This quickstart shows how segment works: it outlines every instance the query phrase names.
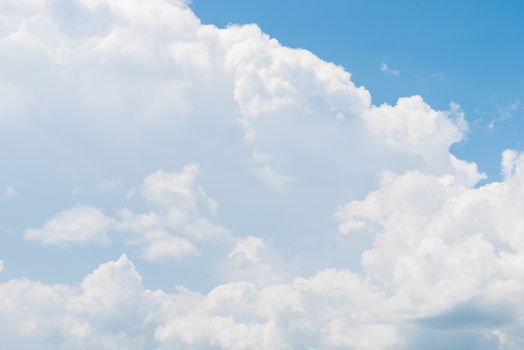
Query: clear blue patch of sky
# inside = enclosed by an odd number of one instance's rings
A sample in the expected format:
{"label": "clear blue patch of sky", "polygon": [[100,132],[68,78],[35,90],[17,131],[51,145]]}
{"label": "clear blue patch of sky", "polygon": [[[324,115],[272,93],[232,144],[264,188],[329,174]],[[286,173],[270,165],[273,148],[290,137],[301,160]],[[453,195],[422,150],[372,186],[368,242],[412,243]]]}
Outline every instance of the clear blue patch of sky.
{"label": "clear blue patch of sky", "polygon": [[[352,73],[354,82],[371,90],[374,104],[394,103],[398,97],[419,94],[434,108],[446,109],[451,101],[459,102],[470,125],[470,131],[466,141],[454,146],[453,150],[459,157],[476,162],[492,181],[499,178],[500,152],[507,148],[523,150],[524,112],[524,2],[515,0],[507,1],[425,1],[403,0],[398,1],[344,0],[308,1],[302,0],[193,0],[192,7],[202,22],[225,26],[232,23],[258,23],[264,32],[279,40],[283,45],[308,49],[323,59],[343,66]],[[391,69],[399,71],[399,76],[380,71],[383,61]]]}

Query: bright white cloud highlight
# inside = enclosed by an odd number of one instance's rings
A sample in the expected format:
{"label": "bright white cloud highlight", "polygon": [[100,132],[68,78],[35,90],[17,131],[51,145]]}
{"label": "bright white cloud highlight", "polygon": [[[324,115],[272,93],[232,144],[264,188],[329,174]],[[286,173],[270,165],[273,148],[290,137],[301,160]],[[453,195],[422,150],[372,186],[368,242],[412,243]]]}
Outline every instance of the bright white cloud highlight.
{"label": "bright white cloud highlight", "polygon": [[437,161],[440,154],[447,156],[449,147],[462,139],[466,126],[463,115],[456,105],[452,105],[450,111],[444,112],[434,110],[424,102],[421,96],[399,98],[396,105],[392,106],[385,104],[371,109],[363,115],[371,132],[385,138],[390,146],[407,152],[420,154],[430,161]]}

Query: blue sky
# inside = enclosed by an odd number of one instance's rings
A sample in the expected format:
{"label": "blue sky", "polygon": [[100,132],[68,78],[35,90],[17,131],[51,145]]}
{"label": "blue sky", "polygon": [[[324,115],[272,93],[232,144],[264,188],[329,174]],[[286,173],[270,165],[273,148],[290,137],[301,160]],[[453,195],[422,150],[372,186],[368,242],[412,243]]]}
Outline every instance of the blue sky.
{"label": "blue sky", "polygon": [[0,348],[51,350],[152,350],[197,349],[251,350],[522,349],[524,342],[524,157],[522,150],[523,115],[522,4],[518,2],[312,1],[95,0],[0,0]]}

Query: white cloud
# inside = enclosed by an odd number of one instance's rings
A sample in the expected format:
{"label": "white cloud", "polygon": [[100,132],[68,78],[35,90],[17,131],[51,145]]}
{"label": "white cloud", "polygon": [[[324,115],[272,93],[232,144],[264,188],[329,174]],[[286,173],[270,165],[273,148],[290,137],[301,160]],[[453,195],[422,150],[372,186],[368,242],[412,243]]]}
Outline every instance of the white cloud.
{"label": "white cloud", "polygon": [[[237,349],[290,349],[305,346],[321,349],[343,348],[376,349],[416,348],[413,330],[419,327],[443,327],[440,320],[458,313],[452,324],[454,332],[469,331],[479,322],[478,335],[505,345],[510,349],[518,349],[522,343],[517,330],[523,326],[518,319],[523,312],[524,273],[522,266],[524,243],[520,234],[524,227],[521,213],[524,207],[522,191],[524,156],[512,154],[512,173],[504,181],[475,188],[449,181],[444,177],[413,171],[399,175],[385,174],[379,189],[360,201],[354,201],[339,209],[338,217],[342,222],[355,221],[358,225],[342,226],[341,234],[352,235],[355,228],[361,234],[371,234],[373,243],[362,254],[363,271],[358,274],[346,269],[324,269],[307,278],[257,284],[243,281],[221,284],[205,295],[180,288],[174,293],[147,290],[142,285],[140,276],[126,257],[103,265],[85,278],[80,287],[44,285],[29,281],[10,281],[0,286],[0,295],[18,295],[16,303],[10,298],[3,299],[10,311],[1,313],[4,322],[13,327],[6,336],[8,341],[22,344],[53,332],[62,335],[54,339],[55,345],[74,344],[73,348],[92,346],[109,350],[117,346],[168,349],[175,347]],[[263,238],[252,236],[236,241],[228,258],[245,266],[267,266],[267,248]],[[17,305],[30,305],[36,313],[31,320],[25,319]],[[145,228],[156,220],[154,213],[140,218]],[[42,305],[51,305],[57,311],[51,319],[44,316],[48,311]],[[186,190],[163,184],[175,193],[177,198]],[[36,293],[14,294],[21,286]],[[482,330],[491,327],[487,336]],[[377,332],[383,335],[375,341]]]}
{"label": "white cloud", "polygon": [[4,261],[0,260],[0,272],[1,272],[5,269],[5,265]]}
{"label": "white cloud", "polygon": [[[42,349],[62,348],[71,349],[148,349],[152,348],[165,349],[179,347],[199,349],[208,348],[235,349],[287,349],[300,347],[305,344],[320,349],[328,349],[338,346],[345,346],[363,344],[368,344],[377,330],[386,332],[374,349],[387,349],[398,342],[394,327],[366,322],[366,326],[359,326],[359,331],[344,334],[343,327],[351,327],[362,318],[363,313],[374,314],[378,295],[362,286],[359,278],[347,271],[325,270],[308,279],[298,279],[292,283],[260,288],[246,282],[230,283],[218,286],[205,295],[180,288],[174,293],[148,290],[143,287],[141,277],[127,258],[123,256],[118,260],[103,264],[85,278],[79,286],[48,285],[28,280],[13,280],[0,285],[1,305],[0,321],[9,326],[0,330],[4,344],[17,347],[27,347],[39,342]],[[56,334],[51,339],[46,334]]]}
{"label": "white cloud", "polygon": [[[79,1],[69,5],[57,0],[48,9],[42,5],[23,6],[20,14],[12,18],[13,24],[6,29],[9,33],[0,42],[0,48],[9,53],[4,62],[10,66],[13,74],[2,77],[6,84],[17,86],[30,100],[17,112],[18,120],[28,121],[37,116],[66,129],[70,135],[68,147],[85,153],[84,135],[92,136],[107,152],[97,152],[100,157],[91,155],[81,162],[65,153],[57,164],[49,164],[50,168],[64,163],[82,167],[89,173],[94,162],[103,162],[109,169],[116,156],[126,165],[138,167],[137,163],[150,164],[148,159],[163,159],[143,171],[157,169],[170,159],[167,150],[186,149],[188,155],[183,164],[200,161],[190,155],[209,155],[234,143],[239,147],[265,154],[271,159],[265,163],[245,164],[242,157],[225,159],[231,165],[237,162],[254,177],[271,188],[286,188],[295,182],[311,188],[311,183],[297,179],[305,173],[304,168],[312,169],[311,178],[326,183],[334,182],[333,177],[348,178],[357,176],[351,162],[361,162],[360,155],[347,151],[343,160],[328,153],[357,149],[371,149],[370,142],[381,144],[361,130],[360,120],[368,121],[367,115],[388,114],[385,107],[372,108],[370,92],[352,83],[350,74],[341,67],[324,61],[308,51],[287,48],[265,34],[256,25],[232,26],[222,29],[202,24],[183,1],[130,2],[125,4],[115,0]],[[38,79],[55,88],[47,89],[13,72],[26,72],[23,56],[44,74]],[[229,138],[238,133],[238,124],[249,141]],[[382,170],[378,160],[370,163],[374,171]],[[116,140],[107,130],[121,130]],[[80,131],[71,125],[88,125]],[[75,115],[74,124],[64,115]],[[380,120],[371,129],[376,133]],[[64,74],[47,73],[56,69]],[[427,106],[429,114],[438,112]],[[204,130],[221,130],[210,134]],[[156,156],[143,158],[145,153]],[[135,142],[143,137],[145,142]]]}
{"label": "white cloud", "polygon": [[517,166],[516,162],[518,158],[518,154],[516,151],[507,149],[503,151],[502,155],[501,168],[502,173],[506,179],[512,176],[515,170],[516,164]]}
{"label": "white cloud", "polygon": [[228,257],[239,261],[245,263],[257,263],[261,261],[261,255],[265,245],[263,238],[253,236],[249,236],[242,239],[235,244]]}
{"label": "white cloud", "polygon": [[380,71],[390,75],[398,76],[400,75],[400,71],[399,70],[391,69],[386,63],[382,62],[380,67]]}
{"label": "white cloud", "polygon": [[467,128],[463,115],[456,105],[452,105],[450,110],[446,112],[435,111],[419,96],[400,98],[395,106],[385,104],[373,108],[364,114],[364,118],[371,132],[385,138],[389,145],[409,153],[422,154],[427,160],[438,161],[437,157],[441,154],[447,157],[449,148],[452,144],[461,140]]}
{"label": "white cloud", "polygon": [[[120,259],[103,264],[84,278],[80,286],[81,290],[79,297],[75,298],[70,305],[71,309],[78,313],[83,313],[87,316],[95,319],[101,317],[105,321],[112,318],[116,318],[125,319],[136,314],[140,315],[145,311],[138,307],[142,303],[143,295],[142,279],[132,264],[124,254]],[[135,307],[129,308],[130,304]]]}
{"label": "white cloud", "polygon": [[396,329],[390,325],[378,324],[368,324],[356,325],[348,324],[342,319],[334,319],[329,324],[325,331],[326,337],[333,346],[340,348],[369,350],[376,349],[393,349],[397,348],[401,345],[402,341]]}
{"label": "white cloud", "polygon": [[158,237],[150,242],[148,242],[144,249],[143,256],[146,260],[154,262],[163,262],[171,260],[176,260],[190,256],[194,256],[199,254],[199,251],[186,239],[180,237],[172,236],[165,234],[164,237]]}
{"label": "white cloud", "polygon": [[198,166],[194,165],[187,165],[179,172],[170,172],[158,171],[147,176],[144,181],[141,191],[142,196],[157,208],[157,211],[161,217],[162,225],[192,239],[203,240],[213,240],[226,238],[230,235],[226,229],[209,221],[206,217],[213,216],[218,209],[218,205],[217,201],[210,197],[203,188],[195,183],[195,179],[199,172]]}
{"label": "white cloud", "polygon": [[201,186],[197,185],[195,181],[199,171],[198,166],[193,164],[184,167],[180,172],[166,172],[160,170],[147,176],[138,190],[145,201],[155,207],[153,211],[143,214],[137,214],[125,209],[120,212],[116,227],[126,235],[128,244],[143,246],[142,256],[149,261],[160,262],[179,259],[198,255],[199,251],[191,241],[229,242],[231,238],[230,232],[225,228],[212,222],[209,217],[215,215],[218,209],[218,202],[210,197]]}
{"label": "white cloud", "polygon": [[278,259],[274,251],[263,238],[256,236],[248,236],[246,237],[238,238],[227,256],[227,258],[222,265],[223,274],[231,281],[247,281],[265,286],[275,284],[283,281],[284,270],[280,259]]}
{"label": "white cloud", "polygon": [[473,185],[485,177],[485,174],[479,173],[476,164],[457,159],[454,155],[450,154],[449,150],[452,145],[462,140],[468,128],[464,115],[457,104],[451,103],[449,111],[436,111],[426,104],[420,96],[399,98],[395,106],[384,104],[378,107],[373,107],[363,115],[366,124],[371,133],[383,140],[394,150],[421,157],[426,165],[421,168],[432,173],[443,175],[448,174],[452,176],[455,181],[468,185]]}
{"label": "white cloud", "polygon": [[199,172],[198,166],[194,164],[185,166],[180,172],[167,172],[160,170],[147,176],[144,181],[142,189],[142,194],[145,199],[163,209],[172,210],[182,213],[178,215],[197,215],[202,207],[213,215],[218,208],[218,203],[213,198],[209,197],[202,187],[195,185],[195,179]]}
{"label": "white cloud", "polygon": [[97,208],[89,206],[78,205],[70,209],[58,213],[46,222],[39,228],[29,228],[24,233],[24,239],[31,240],[40,242],[44,245],[53,245],[64,246],[72,244],[89,243],[108,244],[110,241],[107,235],[113,224],[113,221]]}
{"label": "white cloud", "polygon": [[448,182],[445,178],[414,172],[391,177],[383,183],[380,189],[367,195],[364,200],[348,203],[338,211],[337,216],[341,221],[340,231],[342,235],[363,234],[373,235],[373,245],[362,253],[362,263],[368,280],[394,296],[394,300],[416,317],[438,315],[472,300],[482,303],[487,309],[500,308],[510,300],[514,306],[520,303],[517,290],[524,288],[521,269],[514,264],[523,258],[524,244],[521,233],[524,229],[524,221],[518,213],[524,208],[522,193],[522,176],[523,156],[513,154],[512,161],[515,170],[502,182],[496,182],[476,188],[470,188]]}
{"label": "white cloud", "polygon": [[68,210],[56,214],[40,228],[30,228],[25,231],[24,237],[29,240],[39,241],[44,245],[55,245],[64,246],[70,244],[101,243],[106,244],[110,242],[107,232],[113,228],[125,234],[127,244],[141,246],[143,259],[154,262],[164,262],[199,255],[199,251],[191,241],[229,242],[233,238],[227,229],[214,223],[207,218],[215,215],[218,209],[218,202],[209,196],[202,187],[195,183],[199,167],[193,164],[185,167],[179,172],[167,172],[160,170],[147,176],[138,190],[143,200],[148,204],[153,206],[154,210],[147,213],[136,214],[127,209],[121,209],[116,218],[110,218],[97,208],[82,205],[78,205]]}
{"label": "white cloud", "polygon": [[142,286],[141,277],[124,255],[119,260],[106,263],[84,278],[80,286],[56,285],[49,285],[26,279],[15,279],[0,285],[1,310],[0,321],[3,326],[0,331],[4,346],[10,348],[69,349],[144,349],[148,347],[145,336],[147,329],[148,297]]}
{"label": "white cloud", "polygon": [[[522,154],[506,150],[502,161],[503,181],[475,187],[483,176],[475,166],[450,154],[450,146],[463,140],[468,129],[463,114],[455,103],[446,112],[433,109],[419,96],[400,98],[395,105],[372,106],[370,92],[352,83],[350,73],[303,50],[285,48],[254,25],[219,28],[202,24],[183,1],[92,0],[46,1],[1,2],[0,51],[5,53],[0,64],[8,68],[0,81],[0,142],[28,164],[41,164],[38,181],[55,184],[59,172],[66,184],[92,184],[101,169],[119,169],[103,178],[133,177],[162,167],[189,164],[180,170],[151,172],[129,197],[129,207],[111,219],[95,207],[79,206],[58,213],[39,228],[26,229],[23,237],[49,245],[109,243],[108,231],[121,231],[127,246],[137,246],[141,257],[156,263],[204,255],[208,247],[223,260],[216,264],[230,271],[229,279],[205,294],[180,287],[174,292],[147,289],[127,256],[100,266],[79,285],[49,285],[23,278],[0,283],[0,335],[7,348],[70,349],[335,349],[339,348],[376,349],[414,348],[412,339],[454,317],[454,334],[466,330],[518,350],[522,346],[524,271]],[[239,239],[223,226],[218,215],[218,202],[205,191],[230,204],[229,213],[241,228],[256,221],[269,231]],[[344,251],[345,238],[365,236],[360,269],[347,269],[349,252]],[[346,197],[341,192],[362,196],[341,206],[336,215],[340,224],[340,241],[330,240],[330,211]],[[284,257],[294,261],[282,263],[269,246],[265,234],[286,242]],[[343,253],[326,262],[312,254],[295,253],[295,245],[309,244],[314,252]],[[33,133],[31,125],[49,125],[28,138],[28,150],[19,147],[19,129]],[[319,271],[287,277],[287,265],[311,265]],[[485,324],[467,323],[461,313],[489,318]],[[207,181],[197,181],[199,170],[196,161],[206,170]],[[288,191],[268,191],[251,178],[268,186]],[[5,176],[28,176],[28,168]],[[55,154],[42,165],[41,154]],[[339,261],[344,268],[324,268]],[[111,179],[102,188],[117,186]],[[383,71],[399,75],[384,64]]]}

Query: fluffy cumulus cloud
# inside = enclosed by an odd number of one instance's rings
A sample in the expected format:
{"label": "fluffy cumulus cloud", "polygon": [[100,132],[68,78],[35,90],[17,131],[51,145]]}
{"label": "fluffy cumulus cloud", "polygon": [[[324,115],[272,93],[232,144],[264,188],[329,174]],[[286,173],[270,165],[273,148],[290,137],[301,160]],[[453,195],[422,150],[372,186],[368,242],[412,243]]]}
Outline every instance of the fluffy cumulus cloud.
{"label": "fluffy cumulus cloud", "polygon": [[461,331],[478,328],[488,334],[504,334],[500,339],[500,348],[517,348],[520,340],[507,341],[507,333],[499,329],[509,328],[517,338],[522,326],[519,321],[522,316],[520,295],[523,287],[522,272],[519,266],[522,258],[524,222],[519,214],[524,204],[522,200],[523,178],[523,156],[509,150],[504,152],[502,166],[505,176],[503,181],[472,188],[451,183],[448,178],[412,171],[400,175],[392,174],[385,176],[379,189],[370,193],[362,201],[353,201],[341,207],[336,215],[340,221],[340,235],[348,238],[371,234],[373,238],[371,246],[362,253],[362,265],[368,280],[393,296],[396,305],[410,311],[412,320],[426,327],[446,328]]}
{"label": "fluffy cumulus cloud", "polygon": [[192,242],[228,242],[231,238],[230,232],[225,228],[212,222],[208,217],[213,216],[218,208],[218,203],[206,193],[204,189],[194,182],[199,171],[198,166],[193,164],[184,167],[180,172],[167,172],[160,170],[146,177],[141,187],[136,190],[141,198],[152,206],[152,210],[146,213],[134,213],[128,209],[120,210],[116,227],[126,235],[128,244],[143,246],[143,257],[148,260],[160,262],[168,260],[175,260],[186,257],[198,255],[199,251]]}
{"label": "fluffy cumulus cloud", "polygon": [[[48,285],[26,279],[9,280],[0,287],[2,317],[1,315],[3,344],[6,348],[33,347],[44,349],[62,348],[67,349],[90,349],[94,348],[109,349],[127,349],[144,348],[147,326],[144,321],[147,316],[146,296],[143,290],[140,276],[124,255],[117,261],[108,263],[101,266],[83,280],[80,286],[56,285]],[[136,328],[134,336],[128,333],[129,328]]]}
{"label": "fluffy cumulus cloud", "polygon": [[60,212],[46,222],[40,228],[30,228],[25,231],[24,236],[27,240],[39,241],[44,245],[65,245],[77,243],[99,243],[106,244],[110,242],[107,233],[110,229],[113,221],[97,208],[89,206],[78,205],[70,209]]}
{"label": "fluffy cumulus cloud", "polygon": [[[479,184],[486,176],[472,163],[454,156],[449,148],[466,137],[467,119],[455,102],[446,110],[435,110],[419,96],[400,97],[395,104],[373,105],[369,91],[354,84],[345,68],[323,61],[308,50],[286,48],[255,25],[218,27],[202,24],[185,1],[177,0],[25,0],[0,2],[0,67],[5,67],[0,82],[0,158],[17,165],[3,170],[2,183],[16,184],[2,192],[12,205],[27,204],[28,214],[49,206],[56,214],[36,224],[22,224],[20,249],[69,250],[96,253],[98,248],[122,257],[99,265],[81,281],[47,282],[40,275],[12,278],[17,266],[2,252],[9,265],[9,279],[0,280],[0,338],[5,349],[227,349],[231,350],[302,349],[520,349],[524,344],[524,200],[524,155],[508,149],[501,156],[502,181]],[[155,289],[148,286],[149,278],[171,276],[182,280],[186,269],[200,288],[174,287]],[[5,219],[13,228],[25,210]],[[17,235],[5,235],[0,244],[14,244]],[[78,271],[86,271],[85,265],[75,262]]]}
{"label": "fluffy cumulus cloud", "polygon": [[[217,287],[206,294],[192,292],[181,287],[171,293],[144,289],[140,276],[126,256],[119,259],[103,264],[85,278],[79,286],[59,285],[48,285],[24,279],[12,280],[0,285],[2,319],[2,336],[4,343],[12,347],[25,347],[37,344],[42,349],[60,348],[67,349],[145,349],[154,348],[163,349],[184,348],[207,349],[288,349],[312,347],[323,349],[355,347],[365,349],[386,348],[401,341],[395,327],[383,321],[375,320],[376,313],[380,313],[381,293],[364,287],[361,277],[348,271],[334,270],[323,271],[309,278],[299,278],[287,284],[277,284],[262,288],[247,282],[228,283]],[[377,331],[383,334],[379,342],[373,340]]]}
{"label": "fluffy cumulus cloud", "polygon": [[233,237],[227,229],[212,222],[208,217],[212,217],[218,209],[218,203],[206,193],[204,189],[195,183],[199,167],[193,164],[185,167],[179,172],[167,172],[160,170],[147,176],[140,187],[131,190],[127,196],[138,197],[152,209],[144,213],[135,213],[127,208],[123,208],[112,218],[103,213],[100,209],[91,206],[79,205],[56,214],[40,227],[27,229],[24,233],[25,239],[40,242],[44,245],[66,246],[72,244],[97,243],[110,244],[109,232],[119,232],[123,234],[127,244],[142,247],[142,255],[146,260],[157,262],[179,259],[200,254],[191,241],[231,242]]}

